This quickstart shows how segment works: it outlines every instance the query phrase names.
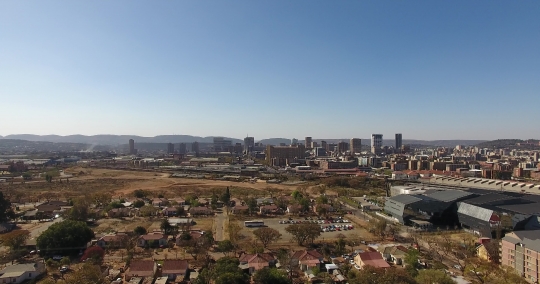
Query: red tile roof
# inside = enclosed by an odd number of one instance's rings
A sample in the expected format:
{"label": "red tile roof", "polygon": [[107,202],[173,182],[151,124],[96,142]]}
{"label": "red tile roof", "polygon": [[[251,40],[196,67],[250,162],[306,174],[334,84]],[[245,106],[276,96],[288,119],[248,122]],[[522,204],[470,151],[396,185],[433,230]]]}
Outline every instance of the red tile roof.
{"label": "red tile roof", "polygon": [[162,268],[162,273],[167,274],[183,274],[185,275],[189,266],[187,260],[164,260]]}

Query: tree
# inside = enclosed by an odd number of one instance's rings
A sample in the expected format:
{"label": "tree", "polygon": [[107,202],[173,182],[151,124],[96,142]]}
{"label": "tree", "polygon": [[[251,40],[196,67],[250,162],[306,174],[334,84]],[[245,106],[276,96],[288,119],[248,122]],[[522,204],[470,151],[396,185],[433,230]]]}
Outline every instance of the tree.
{"label": "tree", "polygon": [[227,257],[223,257],[216,262],[213,273],[214,277],[213,278],[216,284],[236,284],[236,283],[240,284],[245,283],[245,284],[249,283],[249,276],[242,271],[238,266],[240,261],[236,258]]}
{"label": "tree", "polygon": [[153,215],[157,212],[157,208],[151,205],[143,205],[145,206],[141,207],[139,211],[141,216],[146,217],[152,216]]}
{"label": "tree", "polygon": [[133,192],[133,193],[136,198],[143,198],[147,196],[147,192],[141,189],[138,189]]}
{"label": "tree", "polygon": [[248,207],[250,214],[250,215],[257,211],[258,208],[256,199],[254,198],[249,198],[246,202],[246,204]]}
{"label": "tree", "polygon": [[25,230],[15,230],[1,235],[0,240],[1,240],[3,245],[10,247],[11,250],[16,251],[20,249],[26,242],[30,235],[29,231]]}
{"label": "tree", "polygon": [[270,268],[266,267],[262,269],[257,271],[256,272],[253,277],[253,282],[256,284],[291,284],[292,282],[287,276],[285,272],[272,268]]}
{"label": "tree", "polygon": [[52,225],[37,238],[37,247],[39,247],[42,253],[48,254],[59,251],[63,251],[68,253],[76,251],[86,247],[86,245],[94,236],[93,231],[89,228],[85,222],[69,220],[59,222]]}
{"label": "tree", "polygon": [[160,228],[163,232],[164,231],[165,234],[171,234],[174,230],[175,228],[171,225],[167,219],[164,219],[161,221]]}
{"label": "tree", "polygon": [[291,195],[294,198],[292,199],[298,200],[302,198],[303,197],[301,193],[298,190],[294,190],[296,191],[293,191]]}
{"label": "tree", "polygon": [[221,201],[226,205],[224,206],[229,206],[231,196],[229,187],[227,187],[225,191],[220,197],[220,201]]}
{"label": "tree", "polygon": [[419,284],[431,284],[435,283],[440,284],[455,284],[456,282],[442,270],[428,269],[426,270],[420,270],[415,278],[415,279],[418,283]]}
{"label": "tree", "polygon": [[338,239],[339,240],[335,241],[335,252],[337,255],[341,255],[345,252],[346,248],[346,244],[345,237],[342,233],[338,235]]}
{"label": "tree", "polygon": [[137,201],[133,202],[133,206],[136,208],[140,208],[144,206],[145,204],[145,202],[141,200],[135,200]]}
{"label": "tree", "polygon": [[218,243],[217,250],[221,252],[225,255],[226,255],[232,251],[234,250],[234,246],[232,242],[229,240],[225,240]]}
{"label": "tree", "polygon": [[372,222],[370,222],[370,224],[369,231],[375,235],[380,237],[383,238],[384,238],[386,230],[387,225],[387,221],[383,219],[380,219],[380,220]]}
{"label": "tree", "polygon": [[66,218],[72,220],[81,221],[85,221],[89,218],[90,214],[90,199],[86,197],[81,197],[81,198],[74,199],[72,208],[68,211]]}
{"label": "tree", "polygon": [[4,195],[2,191],[0,191],[0,222],[6,222],[15,217],[15,214],[11,206],[11,202],[8,200],[4,198]]}
{"label": "tree", "polygon": [[85,251],[81,258],[81,261],[85,261],[90,260],[95,264],[97,264],[101,263],[104,257],[105,253],[105,252],[101,247],[97,246],[93,246],[85,250]]}
{"label": "tree", "polygon": [[277,230],[270,228],[258,228],[260,229],[256,229],[253,233],[256,238],[261,242],[264,248],[268,248],[266,247],[271,243],[278,241],[282,236]]}
{"label": "tree", "polygon": [[185,216],[186,214],[186,212],[183,206],[179,206],[176,208],[176,212],[177,216]]}
{"label": "tree", "polygon": [[420,268],[419,259],[419,251],[415,249],[409,249],[406,254],[404,260],[404,264],[406,265],[405,269],[411,276],[416,277],[418,273],[418,269]]}
{"label": "tree", "polygon": [[292,235],[294,240],[301,246],[307,241],[313,242],[321,234],[319,225],[315,224],[293,224],[286,227],[285,230]]}
{"label": "tree", "polygon": [[137,226],[134,230],[134,233],[138,235],[143,235],[147,233],[147,232],[146,228],[145,228],[141,226]]}

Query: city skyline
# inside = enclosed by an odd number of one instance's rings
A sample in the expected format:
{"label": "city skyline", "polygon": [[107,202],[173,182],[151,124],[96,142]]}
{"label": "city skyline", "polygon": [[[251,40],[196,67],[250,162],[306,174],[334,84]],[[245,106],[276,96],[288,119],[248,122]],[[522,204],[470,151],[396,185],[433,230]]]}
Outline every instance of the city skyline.
{"label": "city skyline", "polygon": [[258,139],[283,137],[368,138],[371,133],[383,133],[387,138],[401,132],[408,138],[422,140],[540,138],[525,121],[540,102],[538,75],[540,71],[540,2],[469,1],[405,3],[397,1],[331,3],[319,1],[275,2],[237,1],[233,4],[215,1],[149,3],[134,1],[101,2],[25,1],[0,2],[0,27],[6,27],[0,35],[0,94],[3,117],[14,118],[1,126],[0,135],[29,133],[40,135],[104,134],[153,136],[176,133],[199,136],[218,136],[244,138],[247,132]]}

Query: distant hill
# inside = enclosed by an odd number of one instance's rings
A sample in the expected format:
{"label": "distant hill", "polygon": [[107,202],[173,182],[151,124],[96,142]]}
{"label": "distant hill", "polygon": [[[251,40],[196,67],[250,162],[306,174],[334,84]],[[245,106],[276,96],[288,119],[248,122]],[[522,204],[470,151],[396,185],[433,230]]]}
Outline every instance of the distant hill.
{"label": "distant hill", "polygon": [[[137,143],[191,143],[193,142],[212,143],[214,136],[202,137],[186,135],[163,135],[152,137],[145,137],[133,135],[95,135],[91,136],[79,135],[68,135],[68,136],[52,135],[15,134],[17,135],[8,135],[2,138],[5,139],[11,139],[33,141],[40,141],[60,143],[78,143],[100,145],[120,145],[128,143],[129,139],[133,139]],[[243,143],[243,140],[225,137],[225,139],[232,140],[232,143]]]}
{"label": "distant hill", "polygon": [[504,148],[518,146],[517,143],[521,147],[534,147],[532,148],[539,146],[539,140],[531,139],[527,140],[515,139],[498,139],[496,140],[483,142],[476,145],[477,147],[484,148]]}

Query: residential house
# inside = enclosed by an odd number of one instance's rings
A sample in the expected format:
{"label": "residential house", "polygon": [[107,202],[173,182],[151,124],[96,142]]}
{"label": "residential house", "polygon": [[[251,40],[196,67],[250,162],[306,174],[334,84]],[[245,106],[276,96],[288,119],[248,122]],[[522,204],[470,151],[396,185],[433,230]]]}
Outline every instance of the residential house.
{"label": "residential house", "polygon": [[186,204],[186,200],[184,198],[179,197],[169,200],[172,201],[177,202],[175,203],[179,206],[185,206]]}
{"label": "residential house", "polygon": [[487,245],[491,242],[491,239],[489,238],[480,238],[477,246],[476,249],[477,254],[478,258],[482,259],[486,261],[492,261],[493,258],[491,254],[489,253],[494,253],[489,251],[486,246]]}
{"label": "residential house", "polygon": [[210,202],[208,198],[198,198],[197,201],[200,206],[206,206],[210,205]]}
{"label": "residential house", "polygon": [[279,207],[275,205],[264,205],[259,207],[260,211],[258,212],[261,214],[276,214],[280,212]]}
{"label": "residential house", "polygon": [[189,212],[190,216],[201,216],[201,215],[205,216],[209,216],[214,215],[214,211],[209,208],[202,206],[198,206],[200,207],[194,207],[190,208]]}
{"label": "residential house", "polygon": [[266,253],[258,253],[254,254],[245,254],[241,255],[239,259],[240,263],[239,267],[243,270],[246,270],[249,274],[253,274],[255,271],[260,270],[266,267],[270,267],[276,265],[276,258],[272,254]]}
{"label": "residential house", "polygon": [[126,243],[129,237],[126,233],[115,233],[117,234],[106,235],[100,238],[96,243],[96,245],[97,245],[104,249],[107,248],[122,248],[126,246]]}
{"label": "residential house", "polygon": [[334,212],[334,208],[331,205],[327,204],[317,204],[313,206],[313,211],[318,214],[319,214],[320,210],[323,210],[320,208],[324,208],[325,212],[328,213]]}
{"label": "residential house", "polygon": [[258,206],[265,204],[274,204],[274,202],[273,198],[257,198],[256,201]]}
{"label": "residential house", "polygon": [[310,270],[315,267],[321,269],[324,262],[323,257],[318,251],[314,250],[300,250],[302,251],[297,251],[293,254],[291,258],[294,264],[296,262],[302,271],[306,271]]}
{"label": "residential house", "polygon": [[357,254],[354,258],[354,262],[361,268],[367,265],[377,268],[387,268],[391,266],[383,259],[381,253],[375,251],[373,252],[366,252]]}
{"label": "residential house", "polygon": [[42,262],[35,262],[37,263],[20,264],[16,264],[7,266],[0,271],[0,283],[21,283],[35,279],[41,275],[46,272],[45,264]]}
{"label": "residential house", "polygon": [[[191,237],[191,239],[196,241],[200,239],[204,234],[205,233],[204,231],[196,230],[190,230],[189,233]],[[181,237],[184,232],[182,232],[176,236],[176,245],[178,246],[182,246],[184,241]]]}
{"label": "residential house", "polygon": [[302,212],[302,206],[300,205],[288,205],[286,211],[289,214],[298,214]]}
{"label": "residential house", "polygon": [[401,265],[408,251],[408,249],[400,245],[396,246],[390,246],[382,247],[382,246],[378,248],[384,260],[387,261],[392,262],[397,265]]}
{"label": "residential house", "polygon": [[50,202],[43,203],[37,206],[36,207],[38,211],[37,214],[42,218],[51,218],[55,216],[56,214],[60,214],[63,210],[62,206],[63,207],[67,207],[69,203],[62,201],[48,201]]}
{"label": "residential house", "polygon": [[150,234],[142,235],[140,236],[137,242],[138,247],[143,247],[147,246],[156,247],[166,246],[167,244],[167,238],[164,234],[158,233],[148,233]]}
{"label": "residential house", "polygon": [[129,217],[134,215],[133,213],[133,209],[123,207],[125,208],[115,208],[111,209],[107,212],[107,216],[111,218],[116,218]]}
{"label": "residential house", "polygon": [[171,207],[167,207],[162,210],[162,214],[165,216],[176,216],[177,214],[177,208]]}
{"label": "residential house", "polygon": [[186,278],[189,266],[187,260],[164,260],[162,267],[161,275],[164,277],[167,277],[168,281],[179,282],[183,281]]}
{"label": "residential house", "polygon": [[152,201],[152,205],[156,207],[162,207],[168,205],[168,200],[165,198],[154,198]]}
{"label": "residential house", "polygon": [[249,206],[243,206],[239,205],[234,207],[233,208],[233,214],[248,214],[249,212]]}
{"label": "residential house", "polygon": [[152,260],[132,260],[129,267],[125,273],[125,279],[126,281],[130,281],[132,277],[151,277],[153,278],[157,270],[157,263],[156,263]]}

